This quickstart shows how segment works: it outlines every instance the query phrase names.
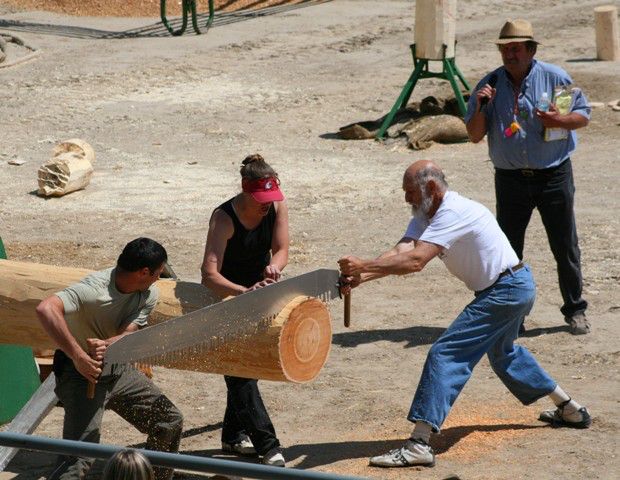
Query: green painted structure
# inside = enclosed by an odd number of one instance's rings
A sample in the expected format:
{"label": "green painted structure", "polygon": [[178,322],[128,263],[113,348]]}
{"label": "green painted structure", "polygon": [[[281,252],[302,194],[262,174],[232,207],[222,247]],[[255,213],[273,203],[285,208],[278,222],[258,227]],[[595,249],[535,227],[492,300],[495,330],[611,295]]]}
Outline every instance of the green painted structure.
{"label": "green painted structure", "polygon": [[[180,29],[174,30],[167,20],[166,13],[166,0],[160,0],[160,14],[162,22],[168,31],[174,36],[181,36],[185,31],[188,24],[188,14],[191,14],[192,25],[197,35],[202,33],[198,27],[196,3],[196,0],[182,0],[182,25]],[[214,13],[214,7],[213,0],[208,0],[209,15],[205,26],[206,30],[210,27],[213,21]]]}
{"label": "green painted structure", "polygon": [[[0,424],[9,423],[27,402],[40,385],[39,373],[34,358],[32,348],[13,345],[0,345]],[[6,253],[1,237],[0,240],[0,258],[6,259]]]}
{"label": "green painted structure", "polygon": [[455,57],[445,57],[446,45],[443,46],[444,58],[437,61],[442,63],[442,72],[429,71],[429,59],[417,58],[415,44],[409,46],[413,57],[414,69],[402,90],[397,100],[389,113],[385,118],[376,136],[376,140],[381,140],[390,126],[398,110],[406,106],[418,80],[428,78],[436,78],[447,80],[450,84],[454,93],[462,116],[464,117],[466,113],[466,106],[463,95],[457,82],[458,79],[468,92],[470,88],[455,62]]}

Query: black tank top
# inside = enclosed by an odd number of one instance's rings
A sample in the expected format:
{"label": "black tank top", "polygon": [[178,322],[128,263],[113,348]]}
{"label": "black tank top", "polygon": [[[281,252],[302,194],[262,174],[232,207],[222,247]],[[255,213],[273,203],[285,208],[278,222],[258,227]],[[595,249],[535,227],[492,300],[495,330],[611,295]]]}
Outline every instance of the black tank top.
{"label": "black tank top", "polygon": [[227,279],[234,283],[248,287],[263,279],[264,268],[268,265],[271,259],[271,247],[276,215],[275,207],[272,205],[268,213],[254,230],[247,230],[239,220],[232,206],[232,198],[217,208],[222,210],[232,219],[234,228],[233,236],[228,240],[220,273]]}

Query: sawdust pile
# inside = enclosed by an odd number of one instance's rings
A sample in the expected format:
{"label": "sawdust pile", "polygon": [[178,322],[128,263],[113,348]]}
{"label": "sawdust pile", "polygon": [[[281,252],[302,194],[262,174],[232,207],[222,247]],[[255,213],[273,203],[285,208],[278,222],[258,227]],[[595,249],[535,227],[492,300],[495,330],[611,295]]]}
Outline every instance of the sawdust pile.
{"label": "sawdust pile", "polygon": [[504,442],[528,435],[537,429],[545,428],[546,424],[536,421],[541,409],[541,405],[525,407],[514,401],[500,405],[494,405],[484,404],[477,407],[471,404],[455,408],[448,417],[439,435],[433,436],[432,441],[435,452],[444,458],[473,459],[498,449]]}
{"label": "sawdust pile", "polygon": [[[473,461],[500,449],[507,442],[515,443],[528,442],[535,438],[535,431],[549,427],[536,420],[542,407],[538,405],[524,407],[514,400],[495,404],[475,404],[471,402],[461,402],[454,407],[443,426],[440,434],[431,436],[431,444],[440,460]],[[412,425],[403,418],[395,418],[383,424],[383,431],[369,432],[362,436],[356,435],[353,441],[362,452],[356,460],[338,468],[339,474],[363,475],[368,461],[366,457],[383,453],[392,448],[398,448],[411,431]],[[391,480],[402,477],[387,471],[383,478]],[[345,437],[346,441],[350,442],[351,438]]]}
{"label": "sawdust pile", "polygon": [[[159,17],[160,13],[160,0],[0,0],[0,5],[6,5],[18,11],[39,10],[78,16]],[[216,11],[234,11],[244,9],[256,9],[279,5],[301,3],[308,0],[213,0]],[[181,0],[166,1],[166,14],[172,16],[181,15]],[[208,0],[196,0],[197,11],[201,13],[208,12]]]}

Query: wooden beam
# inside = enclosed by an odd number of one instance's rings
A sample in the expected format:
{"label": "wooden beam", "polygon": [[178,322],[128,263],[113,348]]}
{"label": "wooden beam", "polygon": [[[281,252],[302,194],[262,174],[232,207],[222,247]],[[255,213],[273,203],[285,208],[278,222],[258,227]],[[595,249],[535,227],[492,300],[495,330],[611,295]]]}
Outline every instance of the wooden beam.
{"label": "wooden beam", "polygon": [[[10,344],[30,346],[37,351],[54,350],[56,346],[41,325],[36,316],[35,308],[41,300],[63,289],[88,275],[92,271],[85,269],[61,267],[41,264],[4,260],[0,260],[0,316],[2,323],[0,330],[0,344]],[[208,289],[200,284],[189,282],[178,282],[163,278],[156,283],[160,293],[159,301],[149,320],[150,324],[158,323],[215,303],[217,299]]]}

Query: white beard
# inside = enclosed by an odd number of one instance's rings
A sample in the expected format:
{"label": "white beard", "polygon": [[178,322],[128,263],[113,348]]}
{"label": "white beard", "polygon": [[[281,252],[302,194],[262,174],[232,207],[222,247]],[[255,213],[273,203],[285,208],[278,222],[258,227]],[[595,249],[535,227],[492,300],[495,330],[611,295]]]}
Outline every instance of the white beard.
{"label": "white beard", "polygon": [[424,212],[422,208],[417,207],[413,205],[411,205],[411,210],[413,217],[419,219],[423,220],[427,220],[427,216]]}
{"label": "white beard", "polygon": [[422,201],[420,206],[411,205],[411,209],[413,217],[426,221],[430,220],[428,214],[432,207],[433,200],[432,197],[428,197],[425,195],[423,195]]}

